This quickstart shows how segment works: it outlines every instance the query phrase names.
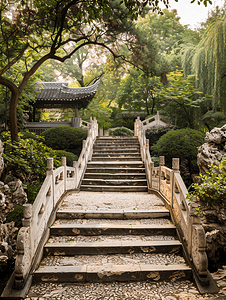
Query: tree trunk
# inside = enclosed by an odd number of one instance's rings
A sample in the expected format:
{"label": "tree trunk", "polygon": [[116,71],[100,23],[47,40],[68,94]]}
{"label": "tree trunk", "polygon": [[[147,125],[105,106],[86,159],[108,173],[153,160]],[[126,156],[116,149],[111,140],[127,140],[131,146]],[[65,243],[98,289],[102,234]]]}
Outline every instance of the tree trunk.
{"label": "tree trunk", "polygon": [[19,89],[14,89],[12,90],[11,91],[10,109],[9,116],[10,122],[10,126],[11,136],[12,141],[18,141],[18,134],[17,117],[17,109],[18,99],[20,94],[18,90]]}

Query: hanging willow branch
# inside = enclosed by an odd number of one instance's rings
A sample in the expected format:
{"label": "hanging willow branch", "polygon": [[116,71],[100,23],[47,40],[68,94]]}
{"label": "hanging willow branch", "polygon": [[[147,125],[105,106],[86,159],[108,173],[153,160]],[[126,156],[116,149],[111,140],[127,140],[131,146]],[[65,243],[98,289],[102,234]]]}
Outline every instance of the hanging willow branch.
{"label": "hanging willow branch", "polygon": [[209,26],[198,45],[192,50],[190,47],[184,52],[183,62],[183,66],[185,71],[185,75],[193,73],[197,76],[197,83],[198,87],[202,89],[205,94],[213,94],[213,106],[215,111],[219,110],[223,110],[226,106],[224,94],[225,94],[225,85],[223,81],[225,81],[224,76],[226,72],[226,17],[218,19],[213,23]]}

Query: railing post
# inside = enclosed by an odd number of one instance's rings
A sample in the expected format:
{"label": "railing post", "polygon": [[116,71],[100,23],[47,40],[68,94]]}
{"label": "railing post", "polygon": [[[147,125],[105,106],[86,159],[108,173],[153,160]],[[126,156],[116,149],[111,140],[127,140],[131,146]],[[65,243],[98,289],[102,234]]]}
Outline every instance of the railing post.
{"label": "railing post", "polygon": [[24,219],[22,221],[23,227],[30,227],[30,225],[32,217],[32,204],[30,204],[26,203],[28,204],[23,204],[23,215]]}
{"label": "railing post", "polygon": [[161,192],[160,186],[161,186],[162,173],[161,168],[161,167],[165,165],[165,157],[163,156],[159,156],[159,191]]}
{"label": "railing post", "polygon": [[54,165],[53,158],[47,158],[47,170],[46,175],[51,175],[52,177],[52,189],[53,203],[53,207],[54,209],[55,193],[55,182],[53,174]]}
{"label": "railing post", "polygon": [[174,174],[176,173],[180,173],[179,164],[179,158],[173,158],[172,161],[172,168],[173,172],[172,173],[171,186],[172,196],[171,194],[172,200],[172,207],[173,209],[174,201],[174,192],[178,193],[179,191],[177,186],[176,185],[175,180],[175,176]]}
{"label": "railing post", "polygon": [[75,188],[79,187],[78,186],[78,162],[77,161],[73,161],[73,166],[75,169]]}
{"label": "railing post", "polygon": [[64,184],[64,191],[68,190],[67,189],[67,168],[66,161],[66,157],[61,157],[61,166],[65,167],[64,168],[63,176]]}

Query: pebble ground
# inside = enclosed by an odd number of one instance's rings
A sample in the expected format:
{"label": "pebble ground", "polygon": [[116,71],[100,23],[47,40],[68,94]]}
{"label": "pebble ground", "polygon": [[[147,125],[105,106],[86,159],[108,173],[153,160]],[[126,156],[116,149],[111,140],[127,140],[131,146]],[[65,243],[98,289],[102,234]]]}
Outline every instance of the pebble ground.
{"label": "pebble ground", "polygon": [[[193,282],[188,281],[172,282],[128,282],[101,283],[71,284],[43,283],[42,284],[32,285],[27,296],[26,300],[58,299],[67,300],[81,300],[85,299],[96,300],[188,300],[204,300],[208,299],[213,300],[226,300],[226,267],[212,274],[219,287],[219,293],[214,295],[210,294],[200,295]],[[129,208],[136,209],[159,209],[164,208],[164,203],[155,195],[144,193],[99,193],[82,192],[78,193],[70,193],[64,200],[60,209],[93,210],[105,210]],[[81,256],[76,257],[57,257],[54,264],[59,265],[62,261],[65,265],[65,258],[71,264],[76,264],[85,261],[85,257]],[[126,257],[114,256],[117,258],[110,258],[108,255],[102,256],[101,255],[95,258],[97,264],[105,263],[112,259],[120,260]],[[132,259],[152,261],[161,261],[161,255],[155,255],[145,257],[138,255]],[[58,223],[89,223],[89,220],[57,220]],[[168,224],[169,220],[161,219],[156,220],[149,220],[148,223]],[[105,220],[106,223],[112,223],[116,222],[121,224],[129,222],[126,220]],[[43,262],[47,265],[53,263],[47,260],[51,258],[44,258]],[[168,258],[169,261],[179,259],[172,256]],[[141,222],[137,220],[133,222],[138,222]]]}

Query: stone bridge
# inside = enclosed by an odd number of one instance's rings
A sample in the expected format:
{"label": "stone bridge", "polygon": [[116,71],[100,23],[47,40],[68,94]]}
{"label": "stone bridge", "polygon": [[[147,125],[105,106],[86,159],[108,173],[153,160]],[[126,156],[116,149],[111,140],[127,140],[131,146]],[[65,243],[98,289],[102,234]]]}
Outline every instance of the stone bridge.
{"label": "stone bridge", "polygon": [[[187,280],[195,282],[200,294],[217,293],[218,289],[208,270],[205,233],[199,218],[195,213],[195,204],[189,204],[186,198],[187,190],[179,172],[179,159],[174,157],[171,168],[164,166],[164,156],[160,157],[160,165],[156,168],[151,159],[149,149],[149,142],[144,135],[148,123],[153,124],[151,120],[142,121],[138,118],[134,125],[134,137],[98,137],[98,125],[95,119],[86,124],[88,128],[88,137],[83,143],[83,148],[79,159],[70,168],[66,164],[66,158],[62,156],[62,166],[54,170],[52,157],[47,160],[47,172],[45,180],[33,204],[24,204],[23,209],[23,226],[18,233],[17,244],[17,255],[14,272],[9,281],[2,295],[3,299],[18,299],[25,298],[32,284],[47,283],[53,284],[68,283],[77,283],[135,281],[161,282]],[[162,122],[157,114],[157,122]]]}

